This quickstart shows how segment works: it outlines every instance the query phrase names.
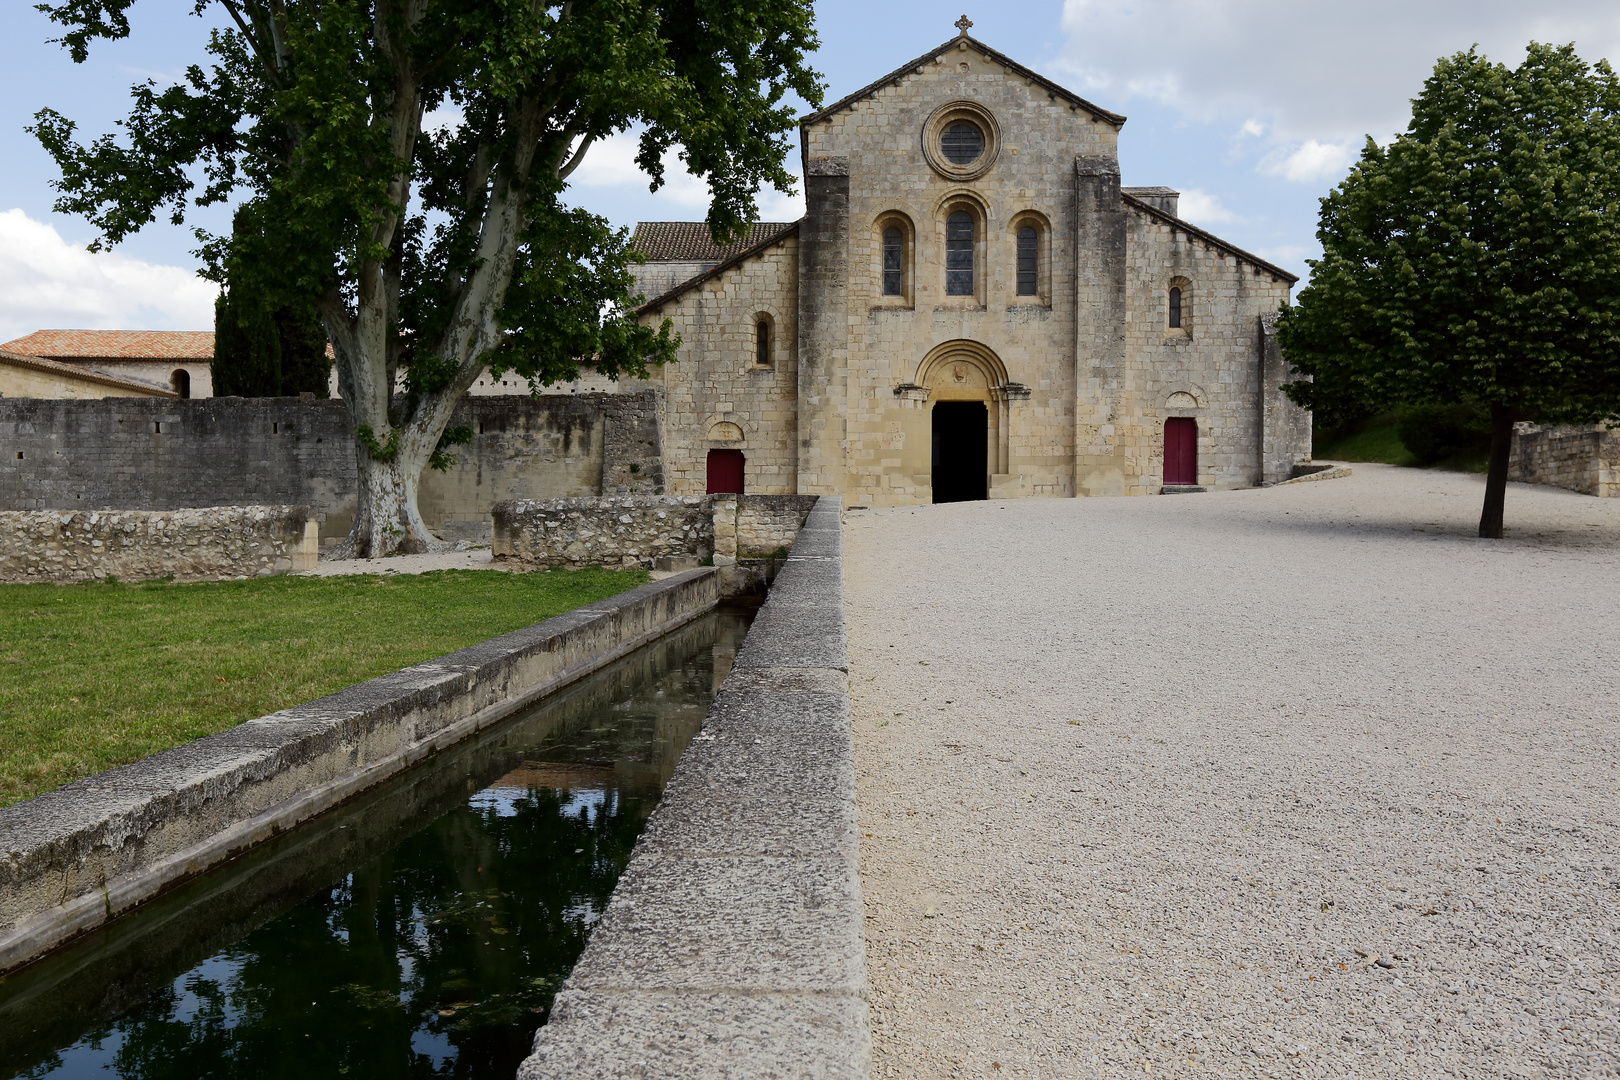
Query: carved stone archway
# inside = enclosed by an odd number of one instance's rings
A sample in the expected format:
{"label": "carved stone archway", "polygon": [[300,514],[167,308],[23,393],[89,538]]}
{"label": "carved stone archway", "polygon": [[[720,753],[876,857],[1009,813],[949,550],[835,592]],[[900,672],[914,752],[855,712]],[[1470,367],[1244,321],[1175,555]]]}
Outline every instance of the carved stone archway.
{"label": "carved stone archway", "polygon": [[1010,470],[1010,433],[1013,403],[1029,399],[1030,391],[1024,385],[1010,381],[1005,366],[993,350],[981,343],[967,339],[958,339],[940,344],[929,351],[920,362],[913,382],[897,389],[896,394],[923,402],[956,401],[984,401],[988,412],[987,461],[993,474],[1006,475]]}

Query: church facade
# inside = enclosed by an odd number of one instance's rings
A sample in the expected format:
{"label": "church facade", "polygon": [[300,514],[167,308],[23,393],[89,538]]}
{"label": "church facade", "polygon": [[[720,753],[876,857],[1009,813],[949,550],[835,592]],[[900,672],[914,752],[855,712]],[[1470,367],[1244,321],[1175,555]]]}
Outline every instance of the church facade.
{"label": "church facade", "polygon": [[683,339],[677,362],[658,370],[665,488],[669,492],[842,493],[847,505],[884,506],[984,498],[1143,494],[1252,486],[1287,479],[1310,458],[1310,419],[1280,392],[1288,374],[1269,333],[1269,319],[1287,298],[1295,276],[1177,218],[1177,193],[1167,188],[1121,188],[1117,148],[1123,117],[1091,104],[967,35],[965,19],[960,36],[800,122],[807,211],[799,222],[760,225],[728,249],[716,248],[696,222],[638,225],[643,321],[670,319]]}

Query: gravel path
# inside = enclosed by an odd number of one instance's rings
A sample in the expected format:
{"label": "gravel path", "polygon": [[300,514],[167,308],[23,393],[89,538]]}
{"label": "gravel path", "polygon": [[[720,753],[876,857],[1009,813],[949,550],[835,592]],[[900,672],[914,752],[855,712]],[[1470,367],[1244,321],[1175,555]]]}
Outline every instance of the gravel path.
{"label": "gravel path", "polygon": [[878,1076],[1620,1077],[1620,502],[1520,484],[1509,487],[1506,541],[1474,539],[1483,487],[1479,477],[1359,465],[1350,479],[1184,497],[997,502],[848,513],[845,545],[862,857]]}

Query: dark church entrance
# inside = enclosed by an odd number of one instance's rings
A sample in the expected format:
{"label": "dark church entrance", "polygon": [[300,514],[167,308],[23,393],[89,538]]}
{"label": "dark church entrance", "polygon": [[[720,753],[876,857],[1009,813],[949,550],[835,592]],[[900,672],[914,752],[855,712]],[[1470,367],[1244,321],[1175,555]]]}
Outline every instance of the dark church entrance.
{"label": "dark church entrance", "polygon": [[932,410],[932,472],[933,502],[941,503],[987,499],[987,453],[988,413],[984,402],[946,402],[936,402]]}

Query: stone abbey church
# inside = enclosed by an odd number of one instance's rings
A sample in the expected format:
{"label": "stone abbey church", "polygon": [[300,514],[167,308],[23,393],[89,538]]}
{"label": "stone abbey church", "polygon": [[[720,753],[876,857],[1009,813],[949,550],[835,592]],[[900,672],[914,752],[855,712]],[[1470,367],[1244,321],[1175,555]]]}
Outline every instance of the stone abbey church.
{"label": "stone abbey church", "polygon": [[664,481],[668,492],[839,493],[849,505],[883,506],[989,498],[1139,494],[1251,486],[1287,479],[1310,458],[1310,418],[1280,394],[1288,373],[1269,334],[1269,319],[1288,297],[1294,275],[1178,219],[1176,191],[1121,186],[1116,143],[1125,118],[1086,101],[968,36],[965,18],[959,36],[800,122],[807,214],[795,223],[761,224],[729,248],[715,247],[701,223],[642,223],[636,230],[644,321],[671,320],[683,341],[677,362],[661,369]]}

